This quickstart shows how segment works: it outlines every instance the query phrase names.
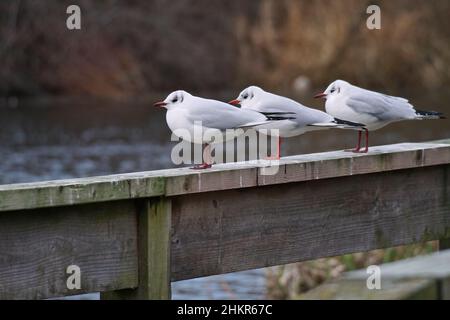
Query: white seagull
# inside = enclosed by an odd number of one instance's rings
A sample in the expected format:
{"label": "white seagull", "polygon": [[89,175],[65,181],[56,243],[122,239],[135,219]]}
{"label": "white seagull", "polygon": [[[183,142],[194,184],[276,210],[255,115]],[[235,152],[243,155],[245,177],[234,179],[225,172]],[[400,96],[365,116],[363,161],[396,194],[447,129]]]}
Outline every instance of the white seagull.
{"label": "white seagull", "polygon": [[259,87],[255,86],[250,86],[242,91],[237,98],[228,103],[235,105],[240,105],[242,110],[251,110],[259,112],[274,119],[278,117],[279,121],[270,126],[271,128],[278,129],[279,133],[278,138],[279,138],[277,159],[280,155],[280,148],[281,138],[297,136],[309,131],[332,128],[361,129],[362,125],[348,121],[344,121],[336,118],[322,111],[307,107],[291,99],[265,91]]}
{"label": "white seagull", "polygon": [[365,148],[361,151],[361,137],[362,131],[358,131],[358,142],[356,148],[350,151],[364,153],[368,152],[369,131],[377,130],[393,122],[404,120],[445,119],[442,113],[431,111],[423,111],[417,110],[404,98],[392,96],[360,88],[342,80],[336,80],[328,86],[324,92],[316,95],[315,98],[326,98],[325,109],[329,115],[348,121],[364,124],[365,137],[366,143]]}
{"label": "white seagull", "polygon": [[[225,135],[226,129],[250,128],[270,123],[271,118],[255,111],[249,110],[245,110],[233,107],[226,103],[215,100],[198,97],[194,96],[183,90],[171,92],[164,101],[156,102],[154,107],[163,107],[167,109],[166,120],[169,127],[174,134],[183,132],[188,134],[179,135],[179,137],[193,143],[202,144],[206,144],[206,148],[209,148],[209,144],[221,142],[226,140],[233,139],[237,135]],[[192,169],[206,169],[211,167],[210,159],[204,159],[202,165],[197,165]],[[206,130],[211,130],[209,134],[205,135]],[[219,135],[222,138],[218,139]]]}

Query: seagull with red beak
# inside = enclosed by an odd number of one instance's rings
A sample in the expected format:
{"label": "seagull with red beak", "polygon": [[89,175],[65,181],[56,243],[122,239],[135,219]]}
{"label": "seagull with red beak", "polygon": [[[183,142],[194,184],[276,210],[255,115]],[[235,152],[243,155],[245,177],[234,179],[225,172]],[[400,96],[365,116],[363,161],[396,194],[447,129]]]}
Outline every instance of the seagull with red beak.
{"label": "seagull with red beak", "polygon": [[278,151],[277,157],[279,160],[280,154],[280,145],[283,138],[297,136],[310,131],[333,128],[350,129],[359,129],[363,126],[359,124],[341,120],[319,110],[307,107],[291,99],[265,91],[259,87],[255,86],[250,86],[242,91],[237,98],[228,103],[235,105],[240,105],[242,110],[251,110],[256,111],[273,118],[278,116],[279,120],[270,127],[278,130],[279,134]]}
{"label": "seagull with red beak", "polygon": [[[317,94],[314,98],[322,98],[326,99],[325,108],[327,113],[332,116],[348,121],[360,123],[365,126],[358,133],[358,141],[355,149],[348,150],[359,153],[367,153],[369,145],[369,131],[373,131],[381,128],[391,123],[403,120],[444,119],[443,114],[435,111],[423,111],[417,110],[404,98],[391,96],[361,88],[342,80],[336,80],[322,93]],[[361,141],[362,131],[365,131],[365,148],[361,149]]]}
{"label": "seagull with red beak", "polygon": [[[183,90],[179,90],[171,93],[164,101],[156,102],[153,106],[167,108],[166,119],[167,123],[172,132],[181,138],[190,142],[199,144],[206,145],[205,149],[210,147],[210,143],[219,143],[236,137],[236,135],[228,135],[224,132],[228,129],[250,128],[272,122],[269,118],[261,113],[255,111],[236,108],[230,108],[229,104],[215,100],[198,97],[194,96]],[[192,168],[194,169],[206,169],[212,167],[211,159],[203,159],[203,163]],[[207,135],[203,134],[208,130],[212,130]],[[204,155],[211,154],[205,150]],[[182,132],[183,134],[177,135]]]}

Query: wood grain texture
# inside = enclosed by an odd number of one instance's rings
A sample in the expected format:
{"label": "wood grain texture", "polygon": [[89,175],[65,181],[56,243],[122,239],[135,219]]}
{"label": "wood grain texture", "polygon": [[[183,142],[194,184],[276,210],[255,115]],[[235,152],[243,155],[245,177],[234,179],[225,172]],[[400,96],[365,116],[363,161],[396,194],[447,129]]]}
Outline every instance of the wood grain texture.
{"label": "wood grain texture", "polygon": [[150,173],[148,176],[143,174],[132,174],[76,179],[7,185],[0,185],[0,212],[5,211],[42,208],[73,205],[129,199],[150,196],[156,196],[164,194],[165,186],[163,177],[155,177]]}
{"label": "wood grain texture", "polygon": [[[138,278],[137,245],[137,224],[134,202],[118,202],[83,206],[54,208],[23,213],[7,212],[0,213],[0,299],[38,299],[124,288],[136,287]],[[67,279],[66,268],[74,264],[81,268],[81,290],[69,290],[66,283]]]}
{"label": "wood grain texture", "polygon": [[279,163],[277,174],[271,175],[266,175],[267,171],[273,169],[266,160],[253,163],[232,163],[216,165],[211,169],[200,171],[196,171],[186,168],[154,171],[89,178],[0,186],[0,211],[7,211],[71,205],[127,199],[144,198],[164,195],[168,196],[243,188],[331,178],[363,174],[446,164],[450,163],[450,145],[442,141],[438,143],[407,143],[375,147],[371,147],[369,154],[356,154],[340,151],[301,155],[283,158]]}
{"label": "wood grain texture", "polygon": [[289,263],[429,240],[450,236],[450,166],[443,165],[380,173],[293,183],[281,185],[214,192],[173,197],[172,236],[172,281]]}
{"label": "wood grain texture", "polygon": [[166,198],[151,198],[153,199],[139,201],[139,225],[138,229],[139,239],[139,283],[137,288],[133,289],[127,289],[101,293],[101,300],[133,299],[136,300],[158,300],[171,298],[170,259],[170,241],[171,219],[171,200]]}

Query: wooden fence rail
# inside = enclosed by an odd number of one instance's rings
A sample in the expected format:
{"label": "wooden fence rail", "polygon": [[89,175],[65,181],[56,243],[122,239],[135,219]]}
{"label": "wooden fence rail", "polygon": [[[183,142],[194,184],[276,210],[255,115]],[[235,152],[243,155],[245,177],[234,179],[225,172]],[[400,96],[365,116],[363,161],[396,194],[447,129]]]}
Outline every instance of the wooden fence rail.
{"label": "wooden fence rail", "polygon": [[[355,154],[339,151],[282,158],[277,174],[267,175],[267,163],[239,163],[218,165],[208,170],[175,169],[98,177],[0,186],[0,299],[38,299],[100,291],[103,299],[170,299],[170,282],[174,281],[300,261],[424,241],[450,238],[450,140],[426,143],[408,143],[375,147],[367,154]],[[81,273],[81,289],[69,289],[67,267],[71,265],[79,266]]]}

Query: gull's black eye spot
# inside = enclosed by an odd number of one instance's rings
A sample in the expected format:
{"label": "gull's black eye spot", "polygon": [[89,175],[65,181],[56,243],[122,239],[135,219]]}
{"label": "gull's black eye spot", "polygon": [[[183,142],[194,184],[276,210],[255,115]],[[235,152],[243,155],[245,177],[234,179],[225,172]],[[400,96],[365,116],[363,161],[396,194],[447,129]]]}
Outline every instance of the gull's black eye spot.
{"label": "gull's black eye spot", "polygon": [[175,96],[172,100],[172,103],[176,103],[178,100],[177,96],[176,98]]}
{"label": "gull's black eye spot", "polygon": [[331,88],[330,93],[331,93],[335,92],[335,88]]}
{"label": "gull's black eye spot", "polygon": [[244,93],[242,97],[244,98],[242,99],[247,99],[248,98],[248,94],[246,93]]}

